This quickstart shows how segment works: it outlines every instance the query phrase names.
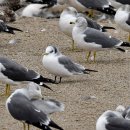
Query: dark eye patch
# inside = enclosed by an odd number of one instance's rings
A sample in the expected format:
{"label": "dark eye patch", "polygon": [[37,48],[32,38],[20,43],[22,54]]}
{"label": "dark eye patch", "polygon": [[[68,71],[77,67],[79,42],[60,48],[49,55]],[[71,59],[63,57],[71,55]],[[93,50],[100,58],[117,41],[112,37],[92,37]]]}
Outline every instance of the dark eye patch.
{"label": "dark eye patch", "polygon": [[53,50],[51,50],[50,53],[53,53]]}

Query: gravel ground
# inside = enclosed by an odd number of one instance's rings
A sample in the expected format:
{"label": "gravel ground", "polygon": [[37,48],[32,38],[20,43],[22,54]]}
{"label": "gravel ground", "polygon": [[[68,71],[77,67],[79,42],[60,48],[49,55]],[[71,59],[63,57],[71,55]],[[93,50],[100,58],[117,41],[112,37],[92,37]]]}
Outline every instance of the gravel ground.
{"label": "gravel ground", "polygon": [[[92,73],[89,75],[85,75],[75,76],[63,79],[62,83],[57,85],[49,85],[55,92],[48,90],[42,88],[42,92],[45,98],[53,98],[63,102],[65,105],[65,111],[61,113],[52,114],[51,118],[66,130],[95,130],[96,121],[101,114],[105,111],[109,109],[113,110],[120,104],[128,106],[130,101],[130,91],[129,87],[130,81],[130,68],[129,70],[130,62],[130,52],[124,53],[114,49],[102,51],[97,53],[96,63],[90,62],[85,61],[85,51],[76,51],[72,52],[70,48],[71,46],[71,39],[62,33],[59,28],[57,19],[49,20],[38,18],[21,18],[10,25],[17,27],[23,30],[25,32],[16,32],[16,35],[7,34],[3,33],[0,34],[0,52],[1,56],[5,56],[12,59],[26,67],[34,70],[38,72],[42,75],[51,78],[55,77],[46,71],[42,65],[41,58],[42,60],[42,54],[45,50],[48,45],[54,45],[60,49],[62,53],[70,57],[75,61],[83,65],[87,68],[98,70],[98,73]],[[0,130],[18,130],[23,129],[22,123],[15,120],[10,116],[5,108],[5,102],[7,98],[2,96],[0,99]],[[115,31],[109,31],[114,36],[125,41],[126,41],[127,37],[127,33],[118,29]],[[17,44],[9,44],[10,39],[19,39]],[[0,83],[1,93],[3,93],[5,89],[5,84]],[[12,93],[16,89],[22,86],[11,86]],[[114,25],[106,22],[101,24],[110,25]],[[31,126],[31,130],[35,130],[37,129]],[[129,48],[126,49],[130,50]]]}

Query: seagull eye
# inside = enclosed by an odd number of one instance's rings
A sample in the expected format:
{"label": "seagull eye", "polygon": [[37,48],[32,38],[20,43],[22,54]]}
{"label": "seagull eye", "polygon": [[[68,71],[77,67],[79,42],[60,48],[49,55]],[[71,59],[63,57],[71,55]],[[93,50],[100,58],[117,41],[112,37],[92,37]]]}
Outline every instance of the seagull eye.
{"label": "seagull eye", "polygon": [[51,50],[50,53],[53,53],[53,50]]}

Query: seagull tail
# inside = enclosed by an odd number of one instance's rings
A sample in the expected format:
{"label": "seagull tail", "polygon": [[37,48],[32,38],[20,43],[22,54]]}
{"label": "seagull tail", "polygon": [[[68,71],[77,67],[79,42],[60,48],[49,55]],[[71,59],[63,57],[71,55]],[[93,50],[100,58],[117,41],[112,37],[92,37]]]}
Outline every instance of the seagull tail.
{"label": "seagull tail", "polygon": [[102,32],[106,32],[108,30],[106,29],[111,29],[116,30],[114,27],[104,26],[102,28]]}
{"label": "seagull tail", "polygon": [[89,69],[85,69],[84,72],[84,74],[89,74],[91,72],[97,72],[99,71]]}
{"label": "seagull tail", "polygon": [[17,31],[24,32],[20,29],[8,26],[7,27],[9,31],[7,32],[14,34],[14,31]]}
{"label": "seagull tail", "polygon": [[55,128],[59,130],[64,130],[62,127],[58,126],[55,122],[51,120],[49,123],[49,126]]}
{"label": "seagull tail", "polygon": [[130,47],[130,43],[128,42],[123,42],[120,46],[126,47]]}
{"label": "seagull tail", "polygon": [[103,8],[98,8],[97,10],[110,15],[115,15],[116,13],[115,9],[114,8],[114,7],[109,5],[109,7],[105,7],[102,9]]}

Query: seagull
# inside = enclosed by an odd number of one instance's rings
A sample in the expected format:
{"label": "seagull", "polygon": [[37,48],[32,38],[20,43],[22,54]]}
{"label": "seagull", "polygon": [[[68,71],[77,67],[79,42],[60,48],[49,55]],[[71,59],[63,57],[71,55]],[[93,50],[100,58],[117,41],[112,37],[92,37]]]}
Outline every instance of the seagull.
{"label": "seagull", "polygon": [[102,50],[106,48],[115,48],[121,51],[125,52],[125,50],[119,47],[122,46],[130,47],[130,44],[126,42],[124,42],[120,40],[113,37],[109,36],[98,30],[88,27],[88,24],[85,18],[81,17],[78,17],[75,23],[71,22],[71,24],[75,24],[75,25],[72,32],[72,36],[74,41],[77,45],[79,47],[85,49],[89,51],[89,54],[87,56],[87,61],[89,58],[92,50],[93,52],[94,50],[94,60],[95,62],[96,52],[97,51],[98,51]]}
{"label": "seagull", "polygon": [[[74,25],[75,24],[70,24],[70,22],[75,22],[78,17],[84,17],[88,23],[88,25],[89,27],[94,28],[103,32],[106,32],[108,28],[109,29],[115,29],[115,28],[107,26],[103,26],[99,24],[91,19],[82,14],[83,13],[78,13],[77,10],[73,7],[66,7],[68,8],[64,9],[60,16],[59,25],[60,28],[63,33],[72,38],[72,32]],[[72,50],[74,50],[74,40],[72,43]]]}
{"label": "seagull", "polygon": [[15,34],[14,31],[18,31],[23,32],[22,30],[9,26],[5,24],[3,20],[0,20],[0,32],[4,32],[8,33]]}
{"label": "seagull", "polygon": [[59,84],[61,81],[62,77],[66,77],[74,75],[87,74],[89,74],[90,71],[94,72],[98,72],[97,71],[88,69],[85,69],[85,67],[72,61],[69,57],[66,56],[61,54],[60,52],[56,47],[52,46],[48,46],[45,51],[42,61],[43,65],[47,71],[54,75],[55,75],[55,83],[58,75],[60,77]]}
{"label": "seagull", "polygon": [[114,7],[112,7],[110,2],[107,0],[66,0],[66,2],[69,6],[73,6],[75,8],[80,12],[86,12],[88,8],[89,9],[92,9],[100,11],[107,14],[114,15],[115,15],[116,11],[115,12]]}
{"label": "seagull", "polygon": [[117,11],[115,15],[114,19],[117,25],[122,29],[128,32],[129,32],[128,42],[129,40],[130,42],[130,5],[124,5],[120,7]]}
{"label": "seagull", "polygon": [[109,111],[105,111],[98,119],[96,123],[96,130],[130,130],[130,121],[126,119],[124,119],[120,112],[115,111],[107,110]]}
{"label": "seagull", "polygon": [[54,81],[50,79],[44,77],[39,74],[33,70],[30,70],[17,63],[14,61],[4,57],[0,57],[0,81],[6,83],[6,95],[9,95],[10,93],[10,84],[15,85],[19,85],[17,84],[23,83],[34,82],[49,89],[52,89],[50,88],[45,84],[43,83],[54,83]]}
{"label": "seagull", "polygon": [[[41,90],[40,86],[34,83],[30,83],[27,85],[28,86],[21,89],[18,89],[14,91],[7,100],[6,103],[6,108],[9,113],[10,113],[13,118],[22,122],[23,122],[24,128],[24,130],[26,130],[26,126],[25,123],[29,124],[28,125],[28,130],[29,130],[29,125],[32,125],[43,130],[51,130],[50,126],[60,130],[64,130],[53,121],[49,118],[50,112],[50,111],[46,110],[49,108],[53,114],[53,112],[55,112],[55,106],[59,106],[56,104],[54,105],[55,101],[52,101],[50,100],[42,102],[43,101],[39,101],[42,97]],[[57,112],[58,110],[60,113],[61,109],[62,109],[60,105],[59,108],[57,108]],[[61,104],[61,103],[57,101],[57,102]],[[53,111],[53,107],[54,107],[54,111]]]}

